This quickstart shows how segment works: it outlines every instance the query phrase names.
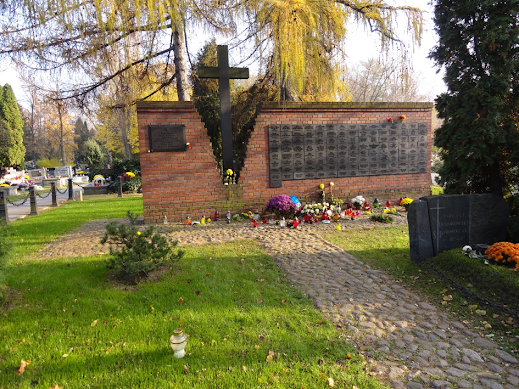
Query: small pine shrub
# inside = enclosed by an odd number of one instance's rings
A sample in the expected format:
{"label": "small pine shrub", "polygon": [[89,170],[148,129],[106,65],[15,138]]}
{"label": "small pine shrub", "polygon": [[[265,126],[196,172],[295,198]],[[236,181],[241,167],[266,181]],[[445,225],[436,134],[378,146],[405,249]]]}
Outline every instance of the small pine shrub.
{"label": "small pine shrub", "polygon": [[101,240],[102,245],[106,243],[110,244],[110,256],[106,263],[107,268],[114,270],[119,278],[133,283],[137,283],[143,278],[147,277],[150,272],[156,270],[160,266],[173,260],[182,258],[184,254],[184,250],[178,250],[175,254],[174,249],[178,242],[176,241],[170,243],[162,233],[158,232],[154,232],[153,226],[148,226],[142,233],[135,224],[135,219],[129,214],[130,223],[134,223],[129,226],[123,223],[111,222],[106,227],[106,232],[104,236]]}

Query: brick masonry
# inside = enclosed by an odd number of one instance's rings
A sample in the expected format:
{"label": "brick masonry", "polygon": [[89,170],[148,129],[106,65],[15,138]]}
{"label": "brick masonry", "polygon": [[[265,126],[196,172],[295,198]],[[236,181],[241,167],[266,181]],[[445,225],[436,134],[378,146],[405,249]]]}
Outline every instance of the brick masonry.
{"label": "brick masonry", "polygon": [[[328,181],[334,181],[333,195],[346,200],[361,194],[370,201],[376,196],[382,201],[393,201],[405,195],[416,198],[430,194],[431,177],[429,165],[427,173],[395,175],[352,177],[312,180],[284,181],[282,188],[269,188],[268,124],[317,124],[386,123],[389,117],[397,118],[404,114],[408,123],[428,123],[428,152],[430,156],[432,144],[432,103],[264,103],[259,112],[249,141],[247,154],[238,185],[223,186],[214,158],[209,137],[200,116],[191,102],[142,102],[137,104],[145,222],[150,224],[163,222],[165,216],[170,220],[178,221],[187,217],[199,218],[203,215],[211,216],[217,208],[223,217],[227,210],[237,211],[253,209],[261,210],[271,196],[281,194],[296,195],[302,202],[317,200],[319,195],[319,184],[324,183],[328,189]],[[186,140],[192,148],[184,152],[149,152],[148,125],[184,125],[186,130]]]}

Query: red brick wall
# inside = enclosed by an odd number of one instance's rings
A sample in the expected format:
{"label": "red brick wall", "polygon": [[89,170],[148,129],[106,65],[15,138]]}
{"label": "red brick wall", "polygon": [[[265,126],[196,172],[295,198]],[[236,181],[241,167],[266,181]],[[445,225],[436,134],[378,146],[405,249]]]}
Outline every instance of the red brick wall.
{"label": "red brick wall", "polygon": [[[137,104],[137,108],[139,135],[139,146],[142,174],[143,199],[145,222],[150,224],[155,223],[163,223],[165,215],[171,221],[178,220],[187,216],[206,215],[212,215],[216,201],[222,198],[224,191],[213,155],[209,137],[200,117],[191,102],[143,102]],[[148,125],[181,124],[185,125],[186,139],[191,145],[191,149],[184,152],[149,152]]]}
{"label": "red brick wall", "polygon": [[[389,117],[397,118],[404,114],[408,123],[428,123],[428,151],[430,156],[432,141],[431,121],[433,104],[429,103],[266,103],[260,110],[249,143],[244,166],[241,172],[239,185],[223,186],[213,156],[209,138],[200,117],[191,102],[144,102],[137,105],[142,175],[144,210],[146,223],[162,223],[165,215],[170,220],[184,219],[188,215],[195,218],[212,215],[217,208],[223,216],[228,209],[235,211],[250,209],[261,209],[272,196],[280,194],[296,195],[301,200],[317,200],[319,195],[319,183],[325,183],[327,192],[330,180],[335,183],[333,194],[347,201],[352,197],[362,195],[370,201],[377,196],[381,201],[394,200],[405,195],[416,198],[430,193],[430,165],[427,173],[415,174],[333,178],[310,180],[284,181],[282,188],[269,188],[268,124],[278,124],[385,123]],[[186,128],[186,142],[191,142],[192,148],[186,152],[149,152],[148,129],[149,124],[183,124]]]}

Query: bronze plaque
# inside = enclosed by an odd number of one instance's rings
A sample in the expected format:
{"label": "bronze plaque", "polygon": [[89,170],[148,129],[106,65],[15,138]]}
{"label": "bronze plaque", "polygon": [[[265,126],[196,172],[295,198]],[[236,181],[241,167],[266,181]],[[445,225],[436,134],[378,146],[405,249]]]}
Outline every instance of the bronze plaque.
{"label": "bronze plaque", "polygon": [[186,151],[186,146],[185,125],[149,125],[149,152],[154,152]]}

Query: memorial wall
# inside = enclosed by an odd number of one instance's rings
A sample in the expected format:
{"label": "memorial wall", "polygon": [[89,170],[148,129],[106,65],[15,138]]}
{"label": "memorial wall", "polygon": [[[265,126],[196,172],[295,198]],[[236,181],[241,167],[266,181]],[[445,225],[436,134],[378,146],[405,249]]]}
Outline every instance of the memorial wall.
{"label": "memorial wall", "polygon": [[291,125],[268,125],[270,188],[282,188],[282,181],[342,177],[372,176],[423,173],[427,173],[428,161],[427,123],[395,123],[365,124]]}

